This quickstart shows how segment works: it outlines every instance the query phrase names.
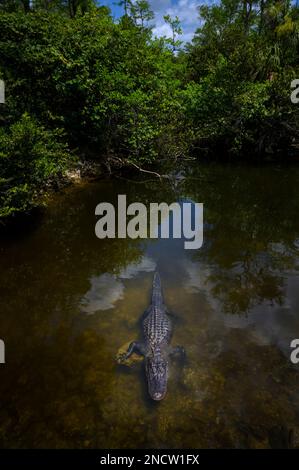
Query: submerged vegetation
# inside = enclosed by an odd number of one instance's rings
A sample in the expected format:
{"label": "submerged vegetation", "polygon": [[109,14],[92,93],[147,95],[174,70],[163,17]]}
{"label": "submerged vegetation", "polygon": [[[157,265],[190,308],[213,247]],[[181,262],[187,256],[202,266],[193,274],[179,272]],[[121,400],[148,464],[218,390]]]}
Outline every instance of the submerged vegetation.
{"label": "submerged vegetation", "polygon": [[0,79],[4,80],[6,88],[6,103],[0,105],[0,218],[25,211],[40,203],[42,192],[61,177],[74,162],[75,158],[96,160],[110,169],[117,164],[146,168],[156,165],[162,160],[175,160],[190,153],[209,157],[217,153],[237,159],[289,153],[299,145],[298,108],[290,99],[292,81],[299,76],[299,8],[286,0],[223,0],[218,4],[199,7],[199,27],[191,43],[184,46],[180,40],[181,27],[178,18],[164,17],[172,31],[172,38],[156,38],[152,33],[153,15],[147,0],[123,1],[124,15],[118,20],[114,20],[109,9],[91,0],[39,0],[32,2],[25,0],[0,0]]}

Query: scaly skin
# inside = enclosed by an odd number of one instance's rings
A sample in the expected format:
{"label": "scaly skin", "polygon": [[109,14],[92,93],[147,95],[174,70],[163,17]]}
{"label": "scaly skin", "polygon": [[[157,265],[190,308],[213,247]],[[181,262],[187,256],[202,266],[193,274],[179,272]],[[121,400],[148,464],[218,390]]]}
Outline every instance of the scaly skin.
{"label": "scaly skin", "polygon": [[145,357],[145,367],[148,385],[149,394],[153,400],[160,401],[165,397],[167,390],[167,386],[169,362],[169,355],[179,352],[185,353],[182,347],[171,348],[170,344],[172,333],[172,324],[165,305],[163,299],[161,284],[161,280],[157,271],[154,275],[152,297],[152,302],[150,306],[146,311],[143,318],[143,327],[144,343],[135,342],[131,343],[125,356],[125,359],[129,358],[133,352],[141,354]]}

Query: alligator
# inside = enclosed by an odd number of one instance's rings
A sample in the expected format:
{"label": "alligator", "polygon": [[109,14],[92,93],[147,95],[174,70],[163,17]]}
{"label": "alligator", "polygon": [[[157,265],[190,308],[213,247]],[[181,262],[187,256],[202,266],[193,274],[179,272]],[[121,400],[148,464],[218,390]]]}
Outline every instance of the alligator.
{"label": "alligator", "polygon": [[153,279],[152,300],[151,304],[148,309],[144,312],[142,319],[144,342],[139,342],[135,341],[130,344],[128,350],[124,355],[124,359],[128,359],[133,353],[143,355],[145,359],[145,369],[147,380],[149,396],[156,401],[162,400],[166,396],[169,367],[169,356],[180,353],[183,357],[186,351],[180,346],[172,348],[170,344],[172,333],[172,323],[167,309],[164,303],[160,275],[156,272]]}

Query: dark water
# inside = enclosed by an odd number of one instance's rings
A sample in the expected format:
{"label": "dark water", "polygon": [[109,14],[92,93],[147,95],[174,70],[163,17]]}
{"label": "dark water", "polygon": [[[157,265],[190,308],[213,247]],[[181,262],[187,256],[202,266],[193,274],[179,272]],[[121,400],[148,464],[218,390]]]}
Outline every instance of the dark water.
{"label": "dark water", "polygon": [[[53,201],[43,217],[30,230],[20,229],[11,238],[0,240],[0,336],[6,343],[6,364],[0,366],[0,447],[108,448],[165,447],[274,447],[299,446],[299,367],[290,363],[290,341],[299,337],[299,170],[274,168],[235,168],[212,166],[191,170],[185,169],[182,177],[172,181],[138,181],[112,180],[86,184],[68,190]],[[118,193],[127,194],[128,202],[174,202],[182,198],[204,203],[204,246],[199,250],[185,250],[181,240],[144,241],[127,239],[99,240],[94,234],[96,204],[103,201],[116,203]],[[142,364],[137,361],[131,368],[116,365],[114,357],[119,348],[140,334],[138,318],[149,303],[153,272],[157,265],[161,274],[166,302],[174,314],[174,344],[184,345],[187,352],[187,362],[172,362],[167,398],[161,403],[152,403],[147,395]]]}

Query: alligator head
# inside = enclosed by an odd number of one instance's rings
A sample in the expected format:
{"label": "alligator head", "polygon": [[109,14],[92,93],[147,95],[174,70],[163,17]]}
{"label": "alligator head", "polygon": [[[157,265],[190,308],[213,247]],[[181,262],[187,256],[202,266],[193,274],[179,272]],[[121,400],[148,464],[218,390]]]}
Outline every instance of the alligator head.
{"label": "alligator head", "polygon": [[146,358],[146,362],[145,364],[148,387],[149,394],[153,400],[158,401],[162,400],[165,396],[167,391],[168,369],[168,362],[165,358],[160,355]]}

